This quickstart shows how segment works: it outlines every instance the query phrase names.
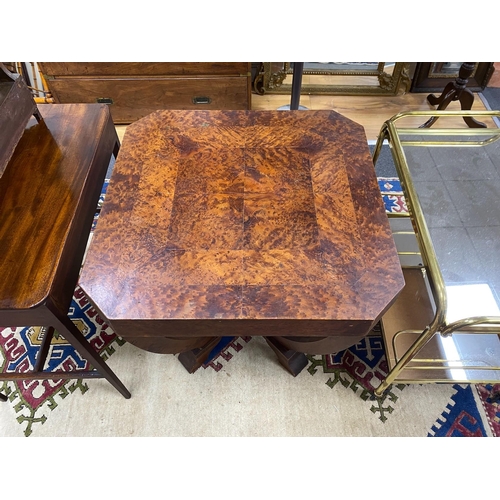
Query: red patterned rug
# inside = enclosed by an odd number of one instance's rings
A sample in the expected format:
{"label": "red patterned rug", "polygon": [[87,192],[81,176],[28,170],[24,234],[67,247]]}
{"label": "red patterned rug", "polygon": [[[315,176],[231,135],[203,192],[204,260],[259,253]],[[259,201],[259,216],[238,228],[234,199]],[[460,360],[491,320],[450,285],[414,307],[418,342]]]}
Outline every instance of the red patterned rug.
{"label": "red patterned rug", "polygon": [[[319,380],[318,374],[323,374],[328,379],[324,382],[330,389],[351,391],[368,404],[371,411],[381,423],[385,423],[394,411],[407,387],[403,384],[394,384],[382,398],[372,398],[372,391],[387,374],[387,364],[379,331],[374,330],[371,335],[355,346],[338,353],[322,356],[308,356],[307,372]],[[499,385],[462,386],[457,384],[453,386],[454,394],[436,417],[435,423],[428,431],[428,436],[500,436],[500,403],[492,398],[500,389]],[[84,380],[32,381],[4,382],[0,384],[0,392],[6,395],[26,436],[30,435],[47,420],[51,413],[62,405],[65,399],[75,394],[84,395],[90,388]],[[15,372],[22,373],[32,369],[40,346],[42,330],[36,327],[0,328],[0,372]],[[80,289],[77,286],[68,315],[105,361],[124,343],[99,316]],[[63,339],[56,335],[49,354],[48,369],[52,371],[64,371],[89,368],[89,364]],[[224,338],[211,354],[203,368],[219,371],[250,342],[250,338],[231,337]],[[388,212],[406,212],[406,207],[398,179],[379,179],[381,191]]]}

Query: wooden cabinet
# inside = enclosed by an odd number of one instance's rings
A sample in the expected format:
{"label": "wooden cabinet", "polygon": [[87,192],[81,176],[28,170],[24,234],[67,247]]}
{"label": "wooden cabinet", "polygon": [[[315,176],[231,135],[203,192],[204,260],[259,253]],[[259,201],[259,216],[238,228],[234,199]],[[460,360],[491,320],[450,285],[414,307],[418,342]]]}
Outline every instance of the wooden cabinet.
{"label": "wooden cabinet", "polygon": [[156,110],[163,109],[173,109],[188,110],[192,109],[245,110],[251,108],[251,63],[208,62],[172,63],[107,63],[103,62],[89,63],[54,63],[44,62],[38,64],[56,103],[104,103],[109,104],[114,123],[130,123]]}

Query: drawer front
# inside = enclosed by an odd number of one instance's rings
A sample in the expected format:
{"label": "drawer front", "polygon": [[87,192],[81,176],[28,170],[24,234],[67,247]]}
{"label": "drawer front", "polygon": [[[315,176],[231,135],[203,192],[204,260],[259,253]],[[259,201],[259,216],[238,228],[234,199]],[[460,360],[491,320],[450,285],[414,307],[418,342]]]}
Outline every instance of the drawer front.
{"label": "drawer front", "polygon": [[182,62],[168,63],[162,62],[158,63],[136,62],[122,62],[118,63],[98,62],[85,62],[79,63],[57,62],[45,62],[43,63],[38,63],[41,70],[44,75],[49,77],[68,76],[140,76],[145,77],[149,76],[188,75],[231,75],[236,76],[243,75],[250,72],[251,63],[245,62]]}
{"label": "drawer front", "polygon": [[250,109],[250,91],[247,77],[216,77],[212,78],[198,78],[142,79],[56,79],[48,83],[56,103],[91,103],[102,102],[109,104],[114,123],[130,123],[150,113],[160,109],[173,109],[188,110],[192,109],[239,110]]}

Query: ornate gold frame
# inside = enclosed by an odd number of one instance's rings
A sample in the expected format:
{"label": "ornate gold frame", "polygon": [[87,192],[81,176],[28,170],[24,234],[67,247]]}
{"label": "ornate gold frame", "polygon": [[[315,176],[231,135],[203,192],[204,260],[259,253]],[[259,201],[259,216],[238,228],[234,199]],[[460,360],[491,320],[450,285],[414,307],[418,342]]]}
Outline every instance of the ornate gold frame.
{"label": "ornate gold frame", "polygon": [[[422,378],[414,381],[414,383],[438,382],[443,383],[461,383],[456,379],[452,380],[444,378],[432,379],[425,376],[425,371],[431,369],[451,370],[444,359],[414,359],[436,334],[445,337],[455,333],[484,334],[500,334],[500,317],[494,316],[471,317],[450,323],[446,323],[447,299],[445,283],[437,259],[429,232],[403,149],[404,145],[432,147],[433,146],[456,146],[479,147],[500,139],[500,128],[468,128],[458,129],[434,128],[408,128],[396,127],[395,122],[403,118],[414,117],[450,116],[465,117],[500,117],[500,111],[417,111],[397,114],[383,124],[373,154],[373,161],[375,165],[379,156],[383,142],[388,141],[400,180],[404,189],[404,193],[415,232],[423,263],[436,309],[433,320],[423,331],[409,330],[398,331],[395,335],[410,334],[416,338],[407,351],[397,356],[394,337],[392,347],[396,357],[396,363],[374,393],[378,397],[382,396],[392,383],[410,383],[405,379],[397,379],[405,368],[413,370],[421,370]],[[426,141],[425,136],[464,136],[464,140],[459,143],[455,141]],[[464,371],[477,369],[486,370],[500,370],[498,366],[493,367],[461,366],[457,368]],[[492,380],[477,380],[465,379],[462,383],[497,383],[499,378]],[[407,139],[413,135],[417,138],[413,142]],[[470,140],[476,136],[478,140]],[[404,134],[405,140],[400,139]]]}
{"label": "ornate gold frame", "polygon": [[[336,95],[395,95],[407,92],[411,84],[411,79],[409,75],[410,63],[395,63],[393,73],[390,74],[384,71],[385,63],[379,62],[376,69],[364,71],[350,70],[304,70],[303,75],[361,76],[370,76],[378,78],[378,85],[317,85],[303,84],[301,88],[301,94]],[[288,62],[277,63],[265,62],[260,65],[253,87],[255,92],[261,95],[266,93],[277,94],[286,94],[291,93],[291,84],[282,84],[287,75],[293,73]]]}

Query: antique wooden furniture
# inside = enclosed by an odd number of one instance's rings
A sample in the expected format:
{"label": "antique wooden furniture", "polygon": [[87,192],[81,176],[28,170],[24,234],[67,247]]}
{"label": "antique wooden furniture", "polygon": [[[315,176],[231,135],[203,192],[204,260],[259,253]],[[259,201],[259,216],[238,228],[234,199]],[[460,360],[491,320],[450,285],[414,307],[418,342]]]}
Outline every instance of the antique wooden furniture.
{"label": "antique wooden furniture", "polygon": [[104,62],[72,63],[63,63],[43,62],[38,64],[56,103],[92,103],[99,102],[109,104],[114,123],[130,123],[154,111],[161,109],[228,109],[243,110],[251,108],[251,64],[246,62],[148,63],[108,63]]}
{"label": "antique wooden furniture", "polygon": [[[447,84],[440,96],[430,94],[427,99],[431,105],[436,106],[439,111],[446,109],[451,102],[459,100],[462,110],[471,110],[474,100],[474,96],[471,90],[467,88],[467,83],[475,68],[476,63],[470,62],[464,62],[460,67],[458,75],[454,81]],[[483,128],[487,126],[483,123],[479,122],[472,116],[463,115],[463,118],[469,127],[476,128]],[[421,128],[426,128],[432,126],[439,117],[434,114],[428,121],[422,124]]]}
{"label": "antique wooden furniture", "polygon": [[[411,93],[436,93],[441,94],[447,85],[454,82],[459,75],[460,66],[464,63],[458,62],[417,62],[415,68],[410,89]],[[475,62],[468,79],[467,88],[473,92],[480,92],[484,90],[488,83],[494,72],[494,63],[488,62]]]}
{"label": "antique wooden furniture", "polygon": [[[106,378],[124,397],[129,398],[130,393],[95,351],[67,315],[76,284],[100,192],[111,156],[118,152],[118,139],[107,106],[98,104],[78,105],[39,105],[42,121],[38,124],[33,118],[28,124],[0,180],[0,249],[2,257],[0,261],[0,325],[7,327],[18,326],[48,326],[33,370],[29,373],[0,373],[0,380],[29,380],[91,378]],[[88,360],[95,370],[50,373],[43,371],[54,329],[76,348],[79,353]]]}
{"label": "antique wooden furniture", "polygon": [[0,176],[2,175],[13,153],[16,146],[24,131],[26,125],[31,117],[34,115],[39,122],[40,118],[35,101],[22,76],[11,73],[1,62],[0,65]]}
{"label": "antique wooden furniture", "polygon": [[[402,258],[415,251],[418,261],[404,267],[406,285],[399,297],[383,317],[381,323],[390,373],[374,393],[380,397],[391,383],[417,383],[438,382],[461,383],[500,383],[500,268],[498,254],[500,246],[500,131],[491,118],[500,116],[500,112],[438,111],[402,113],[384,123],[374,153],[376,163],[384,139],[389,141],[409,210],[406,220],[394,220],[396,232],[402,237],[414,239],[413,251],[408,243]],[[441,128],[429,129],[405,126],[405,118],[422,120],[439,116]],[[461,119],[473,116],[481,118],[492,128],[470,129],[460,123]]]}
{"label": "antique wooden furniture", "polygon": [[195,371],[221,336],[265,336],[285,366],[295,375],[304,367],[305,356],[296,352],[331,353],[353,345],[367,334],[403,287],[402,273],[377,183],[363,127],[332,111],[158,111],[128,127],[116,162],[98,225],[80,277],[80,286],[118,334],[136,346],[158,353],[185,353],[179,357],[189,371]]}

